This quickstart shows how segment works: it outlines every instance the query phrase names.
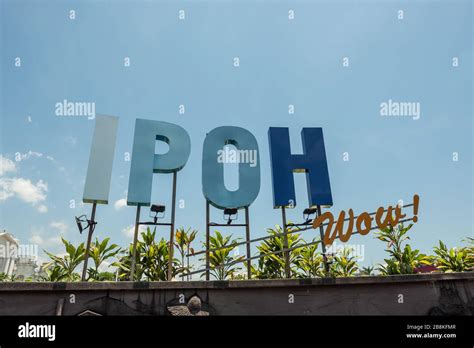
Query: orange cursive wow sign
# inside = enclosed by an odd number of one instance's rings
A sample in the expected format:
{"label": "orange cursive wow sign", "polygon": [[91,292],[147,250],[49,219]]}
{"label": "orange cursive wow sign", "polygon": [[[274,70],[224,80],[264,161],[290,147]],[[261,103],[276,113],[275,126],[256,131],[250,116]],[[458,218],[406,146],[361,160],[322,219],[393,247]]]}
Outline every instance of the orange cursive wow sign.
{"label": "orange cursive wow sign", "polygon": [[[338,236],[341,242],[347,242],[353,233],[354,225],[354,214],[353,209],[349,209],[348,214],[348,218],[346,219],[346,212],[344,210],[340,212],[338,219],[334,222],[334,215],[330,212],[326,212],[314,219],[312,226],[315,229],[321,226],[325,220],[328,220],[324,238],[324,245],[331,245]],[[389,225],[396,226],[400,220],[404,219],[407,215],[402,213],[402,208],[398,204],[395,208],[388,206],[386,210],[384,207],[379,207],[375,214],[375,224],[377,228],[382,229]],[[357,233],[365,235],[371,230],[374,218],[371,213],[363,212],[356,218],[355,225]],[[411,219],[415,224],[418,220],[417,213],[418,215],[419,196],[415,194],[413,198],[413,216]],[[345,233],[343,230],[344,224],[347,219],[349,224]],[[336,224],[333,232],[334,223]],[[394,210],[396,214],[392,214]]]}

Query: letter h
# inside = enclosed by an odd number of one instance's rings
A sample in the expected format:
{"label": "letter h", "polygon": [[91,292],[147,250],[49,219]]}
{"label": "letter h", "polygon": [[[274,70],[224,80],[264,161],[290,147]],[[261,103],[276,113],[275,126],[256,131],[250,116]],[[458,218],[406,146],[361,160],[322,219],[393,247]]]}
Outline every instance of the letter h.
{"label": "letter h", "polygon": [[268,131],[272,174],[273,196],[274,208],[291,205],[296,206],[295,190],[293,172],[306,172],[308,200],[310,207],[321,206],[331,206],[333,204],[323,136],[322,128],[303,128],[301,134],[303,145],[303,154],[291,154],[288,128],[284,127],[270,127]]}

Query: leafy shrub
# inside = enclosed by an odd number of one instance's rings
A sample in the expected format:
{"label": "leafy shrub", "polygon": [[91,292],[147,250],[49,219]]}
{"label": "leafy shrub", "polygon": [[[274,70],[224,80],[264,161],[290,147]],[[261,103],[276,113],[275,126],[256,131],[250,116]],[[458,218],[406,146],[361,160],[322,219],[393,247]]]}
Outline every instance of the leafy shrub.
{"label": "leafy shrub", "polygon": [[472,271],[473,265],[472,252],[469,247],[461,248],[454,248],[448,249],[446,245],[440,240],[439,242],[439,246],[433,248],[436,255],[432,259],[437,268],[444,272],[457,272]]}
{"label": "leafy shrub", "polygon": [[[285,253],[283,252],[285,243],[284,240],[284,236],[278,235],[283,233],[282,228],[277,224],[274,229],[268,229],[267,231],[272,237],[264,240],[261,244],[256,247],[262,257],[258,259],[257,267],[252,267],[252,276],[258,279],[266,279],[285,278]],[[288,252],[289,254],[290,266],[291,272],[294,276],[298,276],[299,272],[299,268],[303,267],[303,272],[307,272],[310,270],[306,268],[309,265],[303,266],[300,263],[300,254],[299,250],[292,250]],[[288,248],[294,248],[304,243],[299,234],[293,233],[287,234],[288,242]],[[292,232],[293,230],[288,229],[288,232]],[[276,254],[275,252],[280,252]]]}
{"label": "leafy shrub", "polygon": [[[215,231],[213,235],[209,236],[209,249],[219,249],[209,252],[210,272],[217,280],[234,279],[238,274],[241,269],[242,268],[232,263],[243,259],[242,256],[233,257],[230,253],[234,250],[239,239],[232,239],[232,235],[226,236],[224,237],[219,231]],[[207,246],[203,243],[204,248]]]}
{"label": "leafy shrub", "polygon": [[429,258],[417,249],[412,250],[411,246],[407,244],[403,247],[405,241],[410,239],[407,233],[412,227],[413,223],[406,227],[402,224],[400,224],[395,227],[389,226],[378,231],[375,235],[378,239],[387,243],[387,251],[391,257],[388,259],[384,259],[385,263],[384,265],[379,265],[379,270],[382,275],[410,274],[414,274],[417,267],[429,263]]}

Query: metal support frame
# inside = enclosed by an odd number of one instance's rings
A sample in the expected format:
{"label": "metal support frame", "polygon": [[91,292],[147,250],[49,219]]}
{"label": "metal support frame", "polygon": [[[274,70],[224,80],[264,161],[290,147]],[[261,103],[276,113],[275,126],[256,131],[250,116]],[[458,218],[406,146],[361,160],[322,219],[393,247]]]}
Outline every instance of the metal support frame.
{"label": "metal support frame", "polygon": [[175,215],[176,193],[177,173],[178,172],[173,172],[173,178],[172,199],[171,224],[170,227],[170,242],[169,253],[168,272],[167,277],[169,282],[170,281],[172,280],[172,266],[174,251],[174,237]]}
{"label": "metal support frame", "polygon": [[136,216],[135,227],[133,244],[132,253],[132,260],[130,274],[130,280],[134,282],[134,276],[136,264],[136,250],[138,237],[138,233],[140,222],[139,223],[140,218],[140,214],[141,206],[137,204]]}
{"label": "metal support frame", "polygon": [[247,264],[247,278],[251,280],[251,262],[250,258],[251,256],[250,237],[250,231],[249,212],[249,208],[245,206],[245,211],[246,239]]}
{"label": "metal support frame", "polygon": [[209,227],[210,223],[210,205],[208,201],[206,201],[206,281],[210,280],[210,257],[209,252],[210,240],[210,231]]}
{"label": "metal support frame", "polygon": [[172,263],[174,255],[174,238],[175,216],[176,195],[177,177],[177,172],[173,172],[172,204],[171,205],[171,219],[170,223],[146,222],[140,222],[140,214],[141,206],[137,205],[134,236],[132,254],[132,261],[130,273],[130,280],[134,281],[135,272],[136,264],[136,250],[138,238],[138,231],[140,225],[157,226],[170,226],[170,233],[169,256],[167,274],[167,280],[170,281],[172,280]]}
{"label": "metal support frame", "polygon": [[[222,267],[232,266],[232,265],[250,260],[258,259],[263,257],[267,257],[269,255],[274,255],[284,253],[288,251],[292,251],[320,243],[320,240],[317,240],[294,247],[286,249],[282,249],[274,252],[262,254],[255,255],[251,257],[233,261],[229,263],[222,265]],[[200,273],[205,272],[209,269],[200,269],[186,274],[189,275],[197,274]],[[398,221],[401,223],[414,220],[412,218],[409,218]],[[286,234],[290,234],[303,231],[310,228],[305,228],[307,229],[297,230]],[[194,254],[188,254],[191,256],[198,254],[204,253],[205,251],[201,252]],[[378,228],[377,226],[370,229],[371,231]],[[275,238],[276,235],[272,235],[271,238]],[[219,250],[223,248],[214,249],[214,250]],[[359,233],[353,233],[354,235]],[[249,242],[256,241],[253,240]]]}
{"label": "metal support frame", "polygon": [[86,281],[89,252],[92,236],[93,233],[96,225],[95,218],[97,203],[95,200],[92,206],[91,220],[89,221],[88,234],[85,251],[83,269],[82,274],[81,281]]}
{"label": "metal support frame", "polygon": [[[297,224],[290,223],[286,225],[289,227],[298,227],[294,231],[286,232],[287,235],[299,232],[303,232],[307,230],[312,229],[312,221],[308,222]],[[249,241],[251,243],[282,236],[286,233],[275,234],[270,236],[266,236],[253,239]],[[192,253],[191,253],[186,256],[194,256],[203,254],[207,251],[202,250]],[[408,219],[404,219],[399,221],[399,223],[408,221],[412,221],[412,217]],[[233,245],[236,246],[246,244],[246,242],[241,242]],[[210,252],[219,250],[224,248],[216,248],[214,249],[210,249]],[[413,206],[413,204],[406,204],[402,208]],[[376,214],[376,212],[369,213],[371,216]],[[344,221],[349,221],[351,218],[345,218]],[[359,234],[356,230],[352,235]],[[328,223],[324,223],[326,224],[322,224],[323,227],[328,225]],[[376,226],[370,229],[372,230],[378,228]],[[358,216],[355,216],[354,219],[358,219]],[[307,226],[303,228],[299,226]],[[339,238],[337,235],[335,239]]]}
{"label": "metal support frame", "polygon": [[[319,228],[320,232],[320,237],[322,250],[323,260],[324,265],[326,272],[329,272],[329,265],[326,253],[326,247],[324,241],[324,229],[322,225],[322,223]],[[317,214],[316,216],[318,217],[322,215],[321,206],[319,205],[317,205]]]}
{"label": "metal support frame", "polygon": [[[294,250],[320,243],[324,246],[323,254],[326,258],[325,268],[329,266],[327,259],[326,251],[324,243],[324,227],[329,225],[329,223],[325,223],[320,225],[320,240],[314,241],[291,248],[286,248],[271,253],[261,254],[234,261],[233,261],[222,266],[224,267],[229,266],[239,263],[261,258],[270,255],[285,253]],[[298,224],[286,224],[286,215],[282,206],[282,218],[284,218],[284,224],[288,227],[295,227],[295,229],[291,231],[287,231],[285,230],[281,233],[269,236],[261,237],[234,244],[234,246],[237,246],[245,244],[249,245],[254,242],[261,241],[281,236],[288,238],[287,235],[312,229],[312,221]],[[188,257],[206,253],[207,256],[211,252],[223,249],[224,248],[219,248],[209,249],[209,244],[207,240],[206,246],[206,250],[203,250],[187,254]],[[208,273],[210,269],[207,262],[205,267],[207,268],[187,273],[187,276],[204,272]],[[398,223],[413,221],[413,217],[399,220]],[[410,203],[402,206],[401,208],[405,208],[414,206],[414,203]],[[207,222],[209,222],[209,212],[207,207],[206,216],[207,214]],[[359,234],[359,231],[355,231],[351,233],[354,235]],[[378,226],[374,226],[370,230],[378,229]],[[319,205],[318,214],[321,214],[321,208]],[[207,233],[209,227],[213,224],[207,224]],[[374,215],[378,212],[373,212],[368,215]],[[344,219],[344,221],[349,221],[350,217]],[[340,236],[335,236],[337,240]],[[359,218],[356,215],[354,219]],[[215,226],[220,224],[214,224]],[[226,224],[221,226],[227,226]]]}
{"label": "metal support frame", "polygon": [[[250,243],[251,243],[250,236],[250,227],[249,208],[245,207],[245,224],[222,224],[210,222],[210,203],[206,200],[206,250],[198,253],[188,254],[187,257],[205,253],[206,255],[206,267],[205,272],[207,281],[210,280],[210,252],[221,249],[223,248],[215,249],[210,249],[210,226],[229,227],[245,227],[246,231],[246,242],[238,243],[233,246],[236,246],[246,244],[246,251],[247,257],[243,259],[247,261],[247,278],[251,280],[251,259],[252,261]],[[189,275],[197,273],[201,273],[202,271],[189,273],[187,274]]]}
{"label": "metal support frame", "polygon": [[[284,243],[284,249],[287,250],[289,246],[288,241],[287,227],[286,214],[286,207],[282,205],[281,209],[282,213],[282,227]],[[285,266],[285,274],[286,278],[290,278],[291,276],[290,259],[288,250],[284,252]]]}

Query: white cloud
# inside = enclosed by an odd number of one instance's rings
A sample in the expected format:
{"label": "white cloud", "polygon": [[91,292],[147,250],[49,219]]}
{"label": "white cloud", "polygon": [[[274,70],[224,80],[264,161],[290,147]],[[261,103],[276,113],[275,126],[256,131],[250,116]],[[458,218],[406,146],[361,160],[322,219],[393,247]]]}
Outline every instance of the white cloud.
{"label": "white cloud", "polygon": [[31,227],[31,233],[29,239],[29,243],[36,244],[41,249],[45,249],[49,251],[53,251],[51,249],[57,250],[59,251],[62,244],[61,238],[62,234],[54,234],[50,235],[46,233],[43,227],[39,228],[35,227]]}
{"label": "white cloud", "polygon": [[66,233],[66,232],[69,228],[69,227],[66,223],[57,221],[54,221],[50,223],[49,226],[55,229],[56,229],[62,234]]}
{"label": "white cloud", "polygon": [[117,210],[119,210],[127,206],[127,202],[125,198],[124,198],[117,200],[114,204],[114,208]]}
{"label": "white cloud", "polygon": [[44,243],[44,239],[39,235],[37,234],[35,234],[30,236],[29,241],[31,243],[41,245]]}
{"label": "white cloud", "polygon": [[2,199],[2,201],[14,195],[18,196],[22,200],[28,203],[36,204],[37,203],[46,200],[47,185],[44,181],[40,180],[35,184],[28,179],[20,178],[0,178],[0,197],[7,197]]}
{"label": "white cloud", "polygon": [[[0,178],[0,201],[4,201],[11,197],[15,196],[24,202],[29,203],[33,206],[37,206],[37,204],[46,200],[48,188],[47,183],[40,179],[37,183],[32,183],[29,179],[19,178]],[[47,211],[47,207],[43,204],[37,207],[38,211],[43,213]]]}
{"label": "white cloud", "polygon": [[99,267],[99,271],[102,272],[111,272],[113,273],[116,269],[113,265],[112,267],[112,263],[107,261],[108,260],[104,260]]}
{"label": "white cloud", "polygon": [[46,155],[40,152],[34,151],[29,150],[29,151],[25,153],[21,153],[19,152],[15,153],[15,159],[16,161],[20,161],[27,160],[31,158],[45,158],[49,160],[54,162],[55,160],[52,156],[48,155]]}
{"label": "white cloud", "polygon": [[10,188],[10,183],[5,179],[0,178],[0,201],[4,201],[14,195]]}
{"label": "white cloud", "polygon": [[3,157],[0,153],[0,176],[4,175],[6,173],[11,172],[15,172],[16,170],[16,168],[15,163],[11,160],[5,157]]}
{"label": "white cloud", "polygon": [[[131,225],[126,227],[122,230],[122,232],[123,234],[130,239],[134,240],[133,239],[134,237],[135,225]],[[146,231],[146,227],[142,225],[140,225],[139,228],[139,238],[141,233]]]}
{"label": "white cloud", "polygon": [[[12,197],[16,197],[21,200],[34,206],[41,213],[45,213],[49,210],[46,205],[40,203],[45,201],[47,197],[48,186],[46,182],[40,180],[35,183],[28,179],[13,177],[4,177],[4,174],[11,172],[16,172],[17,168],[15,162],[7,158],[0,154],[0,202],[5,201]],[[38,152],[28,151],[30,152],[24,154],[16,153],[14,157],[20,160],[27,159],[31,157],[41,157],[44,155]],[[55,160],[52,157],[48,156],[51,160]]]}
{"label": "white cloud", "polygon": [[37,208],[38,212],[43,213],[47,213],[48,211],[48,210],[47,206],[42,204],[43,205],[39,205]]}
{"label": "white cloud", "polygon": [[22,154],[20,153],[16,153],[15,156],[17,160],[24,160],[28,159],[32,157],[43,157],[43,154],[39,152],[31,151],[31,150],[26,153]]}

